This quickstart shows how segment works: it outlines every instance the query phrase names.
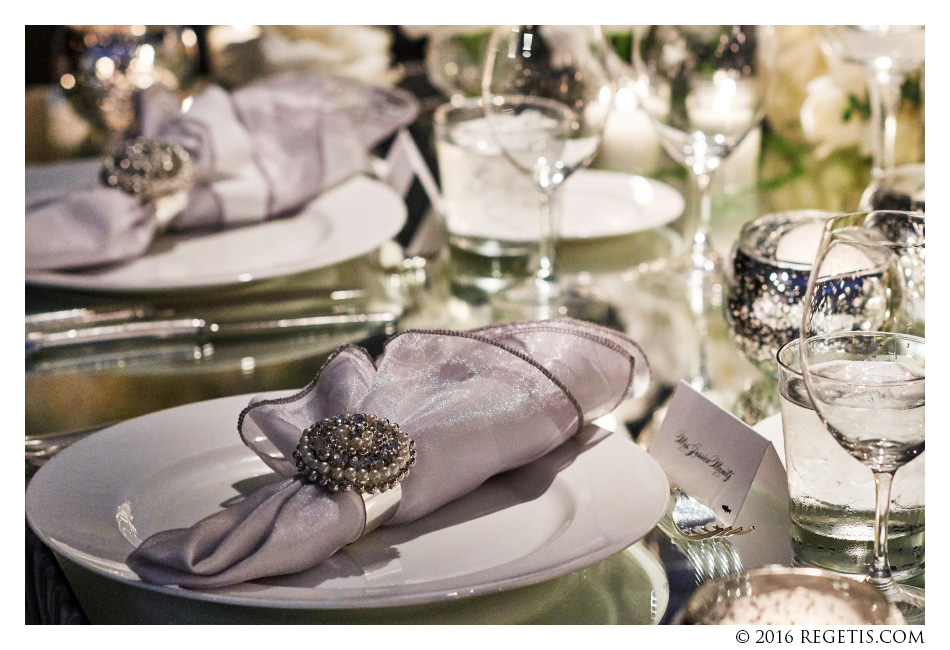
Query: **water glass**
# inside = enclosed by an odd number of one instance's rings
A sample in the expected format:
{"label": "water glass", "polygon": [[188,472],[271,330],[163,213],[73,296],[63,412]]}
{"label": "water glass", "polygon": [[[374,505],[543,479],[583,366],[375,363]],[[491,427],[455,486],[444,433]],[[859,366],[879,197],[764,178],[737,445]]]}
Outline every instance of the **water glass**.
{"label": "water glass", "polygon": [[[797,339],[781,347],[777,355],[778,380],[790,503],[792,547],[796,564],[818,567],[842,573],[864,575],[872,559],[874,508],[874,478],[866,466],[858,462],[830,435],[813,408],[804,387]],[[919,457],[906,465],[897,473],[893,484],[888,536],[889,559],[895,579],[906,580],[924,571],[925,480],[924,457]]]}
{"label": "water glass", "polygon": [[480,97],[445,104],[436,109],[434,116],[434,136],[451,257],[453,291],[467,297],[466,291],[485,297],[525,277],[529,256],[537,249],[539,233],[539,213],[536,187],[531,178],[520,172],[504,154],[494,139],[488,125]]}

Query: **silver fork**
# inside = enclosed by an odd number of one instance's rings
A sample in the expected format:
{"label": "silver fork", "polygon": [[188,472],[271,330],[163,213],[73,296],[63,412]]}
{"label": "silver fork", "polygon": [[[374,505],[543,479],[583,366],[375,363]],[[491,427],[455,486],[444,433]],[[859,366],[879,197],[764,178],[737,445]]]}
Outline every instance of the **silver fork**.
{"label": "silver fork", "polygon": [[728,537],[746,534],[754,530],[754,526],[748,528],[719,525],[714,511],[687,494],[674,484],[671,488],[674,501],[671,517],[678,533],[690,539],[703,539]]}

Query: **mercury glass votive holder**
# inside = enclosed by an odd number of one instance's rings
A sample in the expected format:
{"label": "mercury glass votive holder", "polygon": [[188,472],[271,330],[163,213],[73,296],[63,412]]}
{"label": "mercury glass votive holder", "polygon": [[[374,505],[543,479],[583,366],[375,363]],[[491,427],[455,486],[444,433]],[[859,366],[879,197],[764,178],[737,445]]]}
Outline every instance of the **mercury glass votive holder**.
{"label": "mercury glass votive holder", "polygon": [[745,224],[742,228],[732,249],[726,270],[724,311],[736,346],[748,359],[765,372],[775,375],[775,355],[782,345],[798,337],[802,312],[802,300],[807,286],[808,276],[816,255],[823,225],[834,213],[817,210],[796,210],[763,215]]}

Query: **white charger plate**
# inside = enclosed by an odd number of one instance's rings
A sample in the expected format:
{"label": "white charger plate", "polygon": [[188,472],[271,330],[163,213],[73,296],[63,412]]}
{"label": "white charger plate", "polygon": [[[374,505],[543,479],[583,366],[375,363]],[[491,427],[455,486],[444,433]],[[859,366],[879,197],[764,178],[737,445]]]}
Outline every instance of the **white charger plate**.
{"label": "white charger plate", "polygon": [[464,596],[494,593],[544,581],[589,566],[632,545],[654,528],[667,507],[668,481],[658,463],[626,437],[593,426],[540,460],[492,479],[470,494],[415,522],[380,529],[307,572],[206,591],[143,584],[124,562],[138,541],[161,530],[190,525],[276,478],[239,440],[236,430],[237,415],[251,396],[236,396],[187,405],[126,421],[71,446],[45,464],[29,483],[26,495],[26,517],[37,535],[55,552],[83,568],[121,583],[184,598],[225,604],[290,609],[334,609],[371,608],[452,601]]}
{"label": "white charger plate", "polygon": [[[176,233],[161,237],[144,256],[123,264],[78,272],[28,271],[25,278],[28,284],[57,288],[123,292],[195,289],[231,285],[319,269],[354,258],[371,251],[396,235],[405,223],[407,212],[402,198],[385,183],[363,176],[357,176],[325,192],[293,216],[210,233]],[[71,168],[57,166],[34,172],[32,182],[28,173],[27,192],[33,187],[55,187],[65,182],[60,179]]]}
{"label": "white charger plate", "polygon": [[656,228],[669,224],[683,213],[685,204],[682,195],[669,185],[649,178],[617,171],[584,169],[576,172],[566,181],[564,187],[562,224],[561,237],[565,239],[584,239],[619,236]]}

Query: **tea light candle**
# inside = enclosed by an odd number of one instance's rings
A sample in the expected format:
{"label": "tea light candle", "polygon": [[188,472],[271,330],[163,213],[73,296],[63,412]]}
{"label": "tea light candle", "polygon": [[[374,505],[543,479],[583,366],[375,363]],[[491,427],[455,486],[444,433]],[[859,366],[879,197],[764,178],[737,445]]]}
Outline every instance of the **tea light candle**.
{"label": "tea light candle", "polygon": [[659,141],[655,129],[648,116],[638,105],[632,85],[625,85],[618,89],[613,108],[607,119],[604,129],[601,146],[597,161],[599,167],[620,171],[648,173],[654,170],[658,163],[660,151]]}
{"label": "tea light candle", "polygon": [[[819,221],[804,223],[789,230],[778,242],[775,255],[777,261],[781,263],[801,264],[809,266],[813,265],[816,259],[825,223]],[[874,267],[870,258],[854,246],[842,245],[833,249],[823,266],[824,270],[823,276],[827,276],[864,271]]]}

